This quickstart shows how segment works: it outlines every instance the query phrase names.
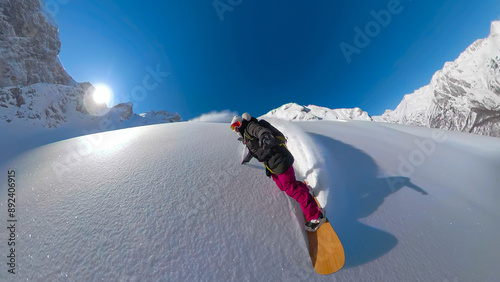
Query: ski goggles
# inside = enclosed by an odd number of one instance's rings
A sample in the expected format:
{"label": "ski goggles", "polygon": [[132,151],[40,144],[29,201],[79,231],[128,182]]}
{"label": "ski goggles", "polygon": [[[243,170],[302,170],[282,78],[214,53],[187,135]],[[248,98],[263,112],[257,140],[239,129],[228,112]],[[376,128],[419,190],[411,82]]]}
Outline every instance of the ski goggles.
{"label": "ski goggles", "polygon": [[241,126],[241,122],[239,121],[237,121],[232,124],[231,125],[231,129],[237,132],[238,132],[239,127]]}

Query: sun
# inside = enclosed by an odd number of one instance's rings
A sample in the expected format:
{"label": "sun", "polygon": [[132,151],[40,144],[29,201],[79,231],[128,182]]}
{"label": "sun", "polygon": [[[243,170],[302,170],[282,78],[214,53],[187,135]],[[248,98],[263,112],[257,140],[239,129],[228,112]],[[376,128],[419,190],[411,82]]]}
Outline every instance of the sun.
{"label": "sun", "polygon": [[109,104],[112,98],[112,91],[110,87],[106,85],[96,85],[93,94],[93,98],[95,103],[100,104]]}

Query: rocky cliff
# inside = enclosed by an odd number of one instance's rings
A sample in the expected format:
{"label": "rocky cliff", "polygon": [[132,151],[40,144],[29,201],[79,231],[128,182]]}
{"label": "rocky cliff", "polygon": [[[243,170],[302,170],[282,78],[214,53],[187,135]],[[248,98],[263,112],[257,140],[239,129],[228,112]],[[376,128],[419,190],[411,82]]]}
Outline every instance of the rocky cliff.
{"label": "rocky cliff", "polygon": [[35,84],[39,82],[67,85],[74,83],[72,79],[66,72],[59,61],[58,56],[61,46],[57,28],[46,21],[40,10],[40,5],[39,1],[33,0],[1,0],[0,6],[0,87]]}

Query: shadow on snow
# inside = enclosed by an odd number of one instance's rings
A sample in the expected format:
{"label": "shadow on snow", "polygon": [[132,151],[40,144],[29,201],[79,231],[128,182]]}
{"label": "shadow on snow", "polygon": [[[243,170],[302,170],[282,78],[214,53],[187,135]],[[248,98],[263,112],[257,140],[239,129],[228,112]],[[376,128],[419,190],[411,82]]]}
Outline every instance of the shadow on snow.
{"label": "shadow on snow", "polygon": [[359,221],[375,212],[382,204],[386,197],[404,187],[408,187],[423,194],[427,194],[423,189],[411,183],[408,177],[393,177],[381,178],[377,177],[378,167],[373,159],[366,153],[354,147],[326,136],[310,133],[311,138],[323,149],[325,160],[325,172],[328,183],[319,183],[318,190],[329,188],[328,200],[325,209],[330,220],[344,247],[346,258],[344,268],[355,267],[374,260],[386,254],[396,246],[398,241],[395,236],[385,231],[367,225]]}

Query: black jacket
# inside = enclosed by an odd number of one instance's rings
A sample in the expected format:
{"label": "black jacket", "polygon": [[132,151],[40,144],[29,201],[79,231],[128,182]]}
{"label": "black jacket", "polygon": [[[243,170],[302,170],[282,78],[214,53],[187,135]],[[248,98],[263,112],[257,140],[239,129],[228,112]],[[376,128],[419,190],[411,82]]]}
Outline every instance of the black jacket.
{"label": "black jacket", "polygon": [[[272,131],[269,129],[261,125],[256,118],[253,118],[249,121],[243,119],[240,129],[240,133],[243,138],[243,142],[247,147],[251,156],[264,163],[268,170],[277,175],[284,173],[287,170],[293,165],[294,159],[292,155],[284,145],[278,145],[271,148],[262,148],[260,145],[260,141],[264,134],[268,133],[272,135]],[[248,156],[244,159],[248,161],[252,158]]]}

